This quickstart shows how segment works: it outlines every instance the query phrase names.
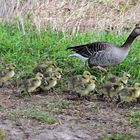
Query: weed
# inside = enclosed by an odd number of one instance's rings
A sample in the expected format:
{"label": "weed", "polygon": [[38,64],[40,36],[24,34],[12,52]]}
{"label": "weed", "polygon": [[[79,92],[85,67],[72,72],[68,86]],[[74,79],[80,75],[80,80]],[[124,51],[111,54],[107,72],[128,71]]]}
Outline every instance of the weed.
{"label": "weed", "polygon": [[134,111],[136,112],[132,112],[129,119],[130,124],[134,125],[135,126],[140,126],[140,111]]}
{"label": "weed", "polygon": [[100,108],[101,105],[100,102],[90,102],[89,107],[90,108],[94,108],[95,109]]}
{"label": "weed", "polygon": [[46,106],[47,106],[47,111],[50,112],[60,112],[64,109],[67,109],[70,103],[68,103],[70,102],[66,100],[62,100],[58,101],[57,99],[51,99],[49,100],[48,98],[49,102]]}
{"label": "weed", "polygon": [[50,116],[45,112],[39,111],[25,111],[27,110],[23,111],[23,116],[26,118],[30,118],[35,119],[44,123],[51,124],[52,124],[56,123],[56,119]]}
{"label": "weed", "polygon": [[4,113],[5,111],[5,109],[1,107],[0,108],[0,112]]}
{"label": "weed", "polygon": [[57,120],[46,112],[45,111],[41,111],[39,107],[38,109],[38,106],[30,106],[30,108],[25,108],[13,110],[9,110],[7,109],[3,112],[6,114],[7,118],[11,120],[16,121],[16,119],[22,118],[33,119],[37,120],[41,122],[49,124],[53,124],[57,122]]}
{"label": "weed", "polygon": [[131,134],[129,133],[123,133],[125,134],[121,133],[116,133],[112,134],[108,134],[103,136],[98,139],[99,140],[131,140],[135,137]]}
{"label": "weed", "polygon": [[3,140],[5,136],[4,130],[1,128],[0,129],[0,140]]}
{"label": "weed", "polygon": [[9,119],[14,120],[15,121],[17,117],[17,113],[14,111],[8,111],[7,109],[6,113]]}

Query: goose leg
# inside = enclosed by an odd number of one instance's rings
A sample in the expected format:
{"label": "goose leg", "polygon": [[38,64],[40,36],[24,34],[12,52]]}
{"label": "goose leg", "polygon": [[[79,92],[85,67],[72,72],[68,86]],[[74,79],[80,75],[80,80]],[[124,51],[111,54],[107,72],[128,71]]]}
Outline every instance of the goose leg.
{"label": "goose leg", "polygon": [[107,69],[103,68],[105,67],[97,66],[98,69],[104,72],[107,72]]}

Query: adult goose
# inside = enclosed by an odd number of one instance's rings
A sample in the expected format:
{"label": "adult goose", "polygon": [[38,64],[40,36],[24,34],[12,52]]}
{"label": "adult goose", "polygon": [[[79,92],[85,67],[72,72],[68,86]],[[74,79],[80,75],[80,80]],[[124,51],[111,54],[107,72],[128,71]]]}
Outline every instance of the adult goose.
{"label": "adult goose", "polygon": [[69,55],[71,56],[75,56],[80,58],[80,59],[85,61],[88,62],[89,67],[96,67],[101,70],[104,71],[106,71],[105,67],[108,66],[115,65],[121,63],[126,57],[127,56],[130,49],[130,46],[136,37],[140,35],[140,21],[139,23],[135,25],[135,27],[128,37],[124,44],[121,46],[117,46],[113,44],[106,42],[96,42],[88,44],[72,47],[66,48],[69,50],[75,51],[76,53]]}

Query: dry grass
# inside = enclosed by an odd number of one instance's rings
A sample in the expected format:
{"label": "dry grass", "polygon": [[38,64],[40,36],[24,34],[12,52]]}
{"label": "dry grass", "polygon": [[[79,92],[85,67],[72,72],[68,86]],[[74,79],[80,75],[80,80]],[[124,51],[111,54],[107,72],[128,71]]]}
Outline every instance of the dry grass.
{"label": "dry grass", "polygon": [[26,21],[30,21],[30,24],[35,25],[38,30],[45,26],[51,26],[52,29],[57,31],[60,30],[64,32],[67,31],[72,31],[73,34],[80,31],[81,32],[93,29],[110,30],[115,29],[115,31],[121,32],[124,27],[126,28],[124,29],[130,29],[133,25],[139,21],[140,13],[140,4],[138,0],[93,0],[95,1],[89,0],[10,0],[12,1],[6,0],[1,0],[0,7],[0,20],[5,21],[16,21],[16,22],[23,32],[24,32],[24,27],[23,20],[26,19]]}

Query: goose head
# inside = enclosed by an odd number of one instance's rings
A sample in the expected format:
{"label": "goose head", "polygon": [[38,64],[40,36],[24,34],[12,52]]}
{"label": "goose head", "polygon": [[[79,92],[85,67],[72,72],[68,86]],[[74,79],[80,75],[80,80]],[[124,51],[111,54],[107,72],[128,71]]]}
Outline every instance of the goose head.
{"label": "goose head", "polygon": [[58,77],[60,76],[55,74],[51,76],[53,77],[50,78],[50,80],[56,81],[61,78]]}
{"label": "goose head", "polygon": [[36,78],[40,80],[44,77],[43,74],[42,74],[38,72],[35,77]]}
{"label": "goose head", "polygon": [[59,72],[61,75],[63,73],[61,68],[57,67],[55,70],[55,72]]}
{"label": "goose head", "polygon": [[134,30],[132,32],[132,36],[134,37],[138,37],[136,36],[140,35],[140,22],[136,24]]}
{"label": "goose head", "polygon": [[130,74],[125,72],[123,75],[122,80],[125,85],[126,85],[131,76]]}
{"label": "goose head", "polygon": [[93,75],[90,76],[90,81],[88,82],[92,83],[95,83],[97,80],[95,76]]}
{"label": "goose head", "polygon": [[130,78],[132,76],[128,73],[124,72],[123,77]]}
{"label": "goose head", "polygon": [[58,79],[57,80],[61,79],[61,74],[58,72],[53,72],[51,77]]}
{"label": "goose head", "polygon": [[47,66],[46,71],[48,72],[52,72],[55,67],[56,67],[54,63],[50,61]]}
{"label": "goose head", "polygon": [[83,84],[84,83],[88,83],[90,79],[91,73],[88,71],[84,71],[82,77]]}
{"label": "goose head", "polygon": [[16,67],[16,65],[14,64],[11,64],[7,65],[6,69],[10,70],[14,70]]}
{"label": "goose head", "polygon": [[134,87],[136,90],[140,90],[140,83],[136,83],[135,82]]}
{"label": "goose head", "polygon": [[118,85],[124,85],[122,86],[126,85],[126,81],[123,79],[121,79],[116,82]]}
{"label": "goose head", "polygon": [[83,74],[84,77],[90,77],[91,73],[88,71],[84,71]]}

